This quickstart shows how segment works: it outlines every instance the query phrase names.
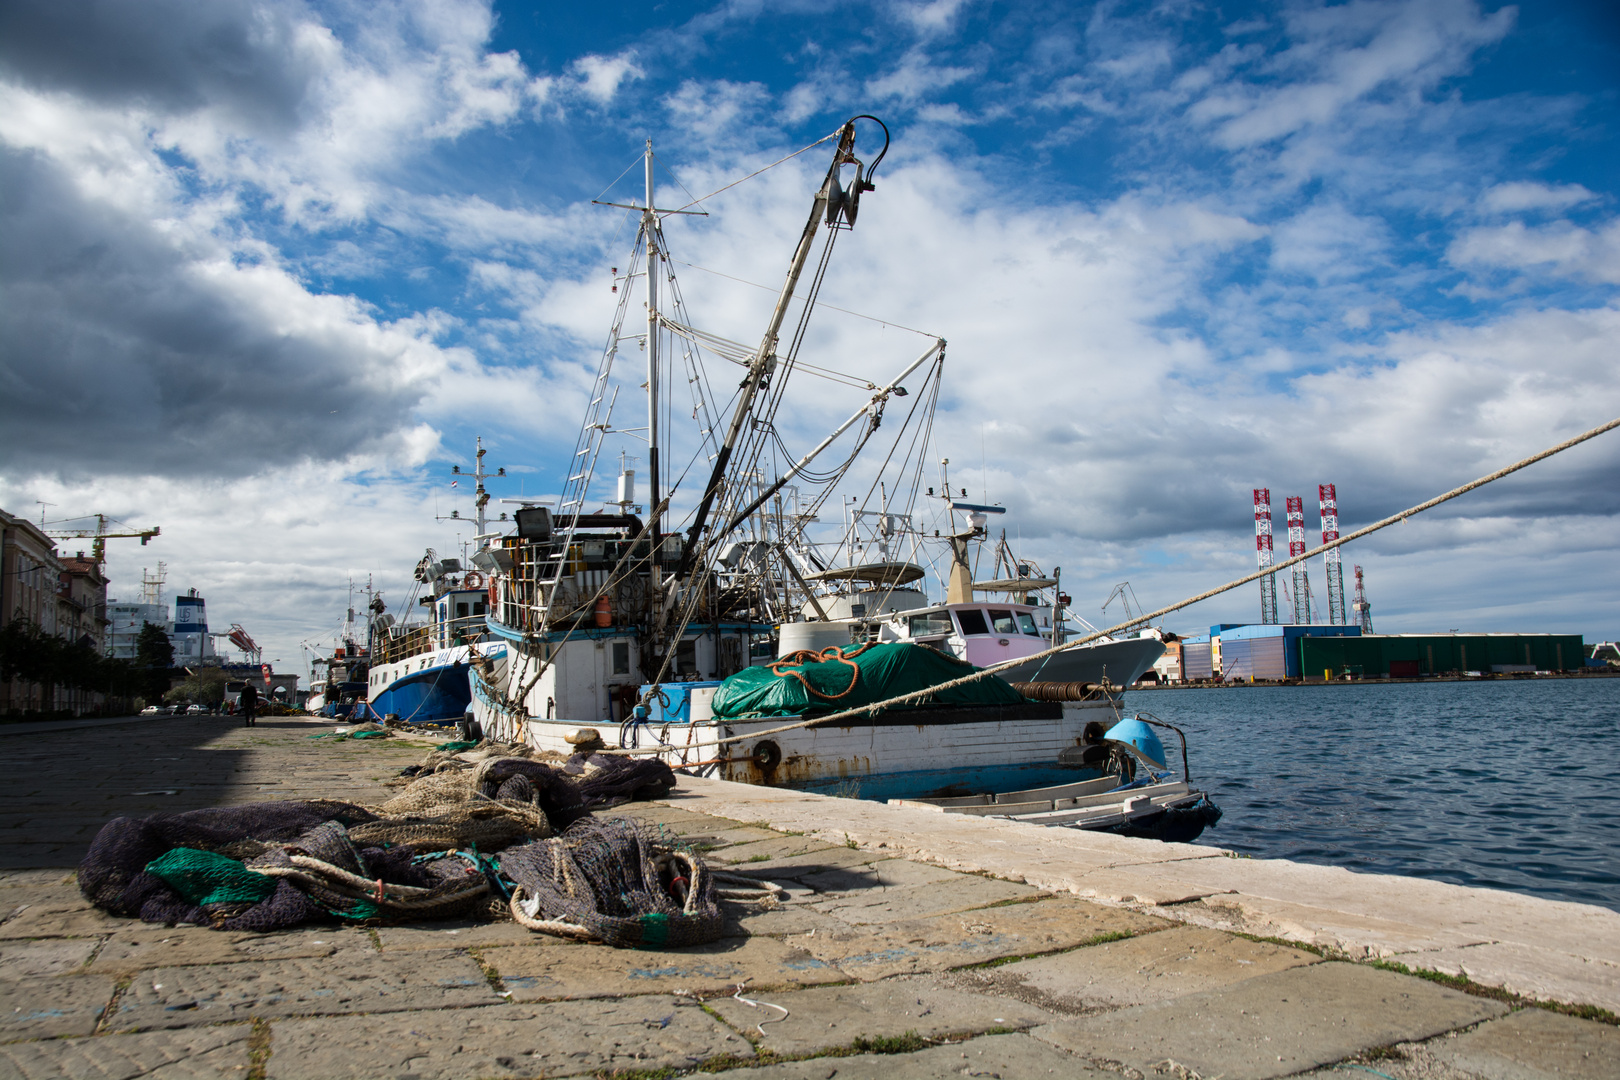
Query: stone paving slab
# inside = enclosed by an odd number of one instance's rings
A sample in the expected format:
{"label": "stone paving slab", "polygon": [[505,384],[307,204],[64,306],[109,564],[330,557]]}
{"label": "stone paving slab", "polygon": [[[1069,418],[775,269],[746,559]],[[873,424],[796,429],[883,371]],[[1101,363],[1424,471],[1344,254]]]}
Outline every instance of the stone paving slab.
{"label": "stone paving slab", "polygon": [[[30,901],[20,901],[5,908],[3,914],[8,916],[0,926],[0,941],[49,937],[83,937],[103,935],[128,926],[128,921],[108,915],[92,907],[73,889],[70,896],[62,890],[51,890],[49,895],[35,897]],[[7,892],[34,892],[32,889],[14,889]]]}
{"label": "stone paving slab", "polygon": [[88,1035],[94,1032],[114,992],[114,980],[106,976],[92,975],[73,975],[50,978],[13,979],[9,977],[0,982],[0,1042],[65,1036]]}
{"label": "stone paving slab", "polygon": [[0,970],[9,978],[68,974],[80,968],[91,958],[100,943],[98,939],[44,939],[0,942]]}
{"label": "stone paving slab", "polygon": [[1498,1080],[1614,1080],[1620,1076],[1620,1028],[1552,1013],[1540,1008],[1527,1008],[1489,1022],[1451,1039],[1436,1040],[1427,1046],[1434,1056],[1461,1070]]}
{"label": "stone paving slab", "polygon": [[857,979],[868,981],[899,975],[938,971],[1005,958],[1071,949],[1112,933],[1148,933],[1171,925],[1159,919],[1123,909],[1113,909],[1070,898],[1048,899],[852,929],[843,933],[819,931],[811,935],[794,936],[789,940]]}
{"label": "stone paving slab", "polygon": [[480,955],[500,976],[503,988],[511,992],[513,1001],[529,1002],[646,994],[729,992],[742,982],[752,987],[794,987],[848,981],[844,973],[802,949],[767,937],[729,939],[679,950],[626,950],[591,944],[572,944],[562,948],[515,947],[481,950]]}
{"label": "stone paving slab", "polygon": [[1166,1061],[1206,1077],[1221,1075],[1266,1080],[1337,1062],[1358,1053],[1404,1041],[1420,1040],[1504,1014],[1508,1008],[1499,1002],[1473,997],[1415,978],[1347,963],[1323,963],[1264,975],[1230,986],[1106,1013],[1057,1022],[1032,1030],[1032,1034],[1095,1064],[1149,1074],[1176,1070]]}
{"label": "stone paving slab", "polygon": [[795,879],[822,894],[844,894],[863,893],[876,889],[933,884],[962,878],[957,872],[938,867],[906,860],[885,858],[875,861],[796,875]]}
{"label": "stone paving slab", "polygon": [[[1144,875],[1196,872],[1196,881],[1230,890],[1235,896],[1221,900],[1239,905],[1253,919],[1268,919],[1279,925],[1296,924],[1298,932],[1316,932],[1320,943],[1354,954],[1377,955],[1496,942],[1508,942],[1620,964],[1620,912],[1592,905],[1556,901],[1499,890],[1461,886],[1426,879],[1351,872],[1343,868],[1277,860],[1222,859],[1190,866],[1161,867],[1144,870]],[[1385,927],[1398,938],[1384,940]]]}
{"label": "stone paving slab", "polygon": [[855,929],[852,925],[800,902],[789,902],[779,907],[766,909],[757,906],[721,901],[721,909],[726,921],[726,936],[772,936],[779,937],[803,935],[809,933],[855,935],[865,933]]}
{"label": "stone paving slab", "polygon": [[817,899],[809,905],[850,923],[867,925],[923,918],[983,907],[1004,901],[1032,898],[1042,894],[1032,887],[1002,880],[957,874],[952,880],[925,885],[870,889],[860,892],[835,894],[827,899]]}
{"label": "stone paving slab", "polygon": [[501,1001],[476,962],[465,953],[446,951],[438,953],[411,953],[396,957],[379,954],[271,961],[257,963],[147,969],[135,977],[106,1026],[113,1031],[182,1027],[259,1017],[386,1012],[497,1003]]}
{"label": "stone paving slab", "polygon": [[1530,999],[1596,1006],[1620,1014],[1620,965],[1514,943],[1491,943],[1474,946],[1395,955],[1389,958],[1408,967],[1464,976],[1481,985],[1498,987]]}
{"label": "stone paving slab", "polygon": [[699,850],[709,850],[733,845],[748,844],[771,839],[780,835],[769,830],[755,826],[737,825],[733,827],[719,827],[726,824],[723,819],[715,819],[719,824],[715,827],[707,829],[695,827],[670,830],[670,834],[681,844]]}
{"label": "stone paving slab", "polygon": [[363,1024],[340,1018],[284,1020],[273,1022],[267,1080],[342,1080],[346,1078],[413,1077],[417,1080],[467,1080],[486,1077],[563,1077],[666,1068],[688,1068],[721,1055],[753,1057],[750,1044],[705,1013],[695,1000],[659,994],[624,999],[553,1003],[544,1007],[509,1005],[440,1012],[404,1012],[366,1018]]}
{"label": "stone paving slab", "polygon": [[900,979],[880,983],[816,988],[772,995],[748,987],[741,996],[787,1009],[787,1016],[765,1005],[751,1006],[732,996],[711,998],[706,1004],[731,1026],[757,1040],[759,1047],[780,1054],[803,1054],[852,1045],[856,1038],[892,1037],[913,1033],[924,1038],[1032,1028],[1052,1019],[1052,1015],[1030,1004],[965,992],[928,979]]}
{"label": "stone paving slab", "polygon": [[735,848],[721,849],[707,854],[706,858],[718,868],[731,872],[786,882],[796,880],[802,876],[869,864],[893,858],[893,853],[825,846],[798,854],[764,859],[741,859],[728,863],[727,857],[762,845],[746,845]]}
{"label": "stone paving slab", "polygon": [[[270,933],[228,933],[191,925],[136,924],[132,928],[125,919],[125,927],[109,936],[90,967],[91,971],[127,974],[150,968],[241,963],[254,961],[330,957],[343,952],[351,957],[375,954],[369,934],[359,928],[335,926],[284,930]],[[441,941],[439,949],[455,943]]]}
{"label": "stone paving slab", "polygon": [[[1320,962],[1314,954],[1264,942],[1256,942],[1203,928],[1182,926],[1127,939],[1005,965],[984,972],[964,973],[982,978],[964,980],[961,985],[973,984],[1035,1002],[1055,1011],[1083,1012],[1163,1001],[1193,993],[1222,988],[1257,976]],[[846,970],[857,970],[844,960]]]}
{"label": "stone paving slab", "polygon": [[[20,886],[66,886],[77,889],[73,881],[74,871],[70,868],[32,868],[0,870],[0,890]],[[4,904],[9,894],[0,893],[0,904]]]}
{"label": "stone paving slab", "polygon": [[1369,916],[1276,899],[1235,893],[1209,896],[1195,903],[1181,904],[1160,913],[1177,916],[1193,924],[1257,936],[1280,937],[1358,957],[1380,958],[1404,953],[1483,944],[1489,940],[1478,931],[1457,925],[1431,926],[1376,916]]}
{"label": "stone paving slab", "polygon": [[[855,851],[846,847],[841,848],[807,836],[776,834],[770,839],[741,844],[712,852],[710,856],[716,863],[729,864],[771,862],[775,864],[785,864],[785,860],[813,853],[830,852],[837,850]],[[864,861],[876,861],[871,856]]]}
{"label": "stone paving slab", "polygon": [[531,931],[511,921],[488,923],[455,920],[449,921],[379,927],[377,932],[383,951],[391,953],[428,950],[439,950],[449,947],[480,949],[508,946],[533,946],[564,945],[563,939]]}
{"label": "stone paving slab", "polygon": [[1136,866],[1121,868],[1106,867],[1074,873],[1067,882],[1067,890],[1077,895],[1110,903],[1153,906],[1178,905],[1230,892],[1227,888],[1194,881],[1178,873],[1175,863],[1163,868],[1154,868],[1151,874]]}
{"label": "stone paving slab", "polygon": [[67,1076],[79,1080],[216,1080],[223,1077],[246,1077],[249,1067],[249,1025],[239,1024],[183,1030],[17,1044],[0,1047],[0,1075],[24,1080],[55,1080]]}
{"label": "stone paving slab", "polygon": [[1070,1056],[1024,1034],[990,1035],[905,1054],[869,1054],[820,1058],[744,1068],[722,1074],[729,1080],[928,1080],[960,1080],[963,1076],[992,1080],[1022,1080],[1048,1076],[1078,1080],[1119,1080],[1118,1075],[1087,1069]]}

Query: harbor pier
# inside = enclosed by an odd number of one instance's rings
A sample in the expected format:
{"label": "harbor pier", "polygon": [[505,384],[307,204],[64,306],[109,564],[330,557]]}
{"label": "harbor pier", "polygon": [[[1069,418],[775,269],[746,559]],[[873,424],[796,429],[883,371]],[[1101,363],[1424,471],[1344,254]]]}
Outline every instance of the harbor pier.
{"label": "harbor pier", "polygon": [[782,884],[789,899],[772,910],[728,905],[728,937],[705,947],[624,951],[533,934],[512,922],[310,926],[260,935],[112,919],[80,897],[73,871],[95,834],[110,818],[284,799],[334,798],[376,804],[392,793],[383,781],[422,756],[426,740],[310,741],[326,724],[276,717],[244,729],[223,718],[171,717],[96,726],[0,729],[12,774],[0,819],[0,1077],[464,1078],[725,1075],[736,1077],[1266,1077],[1367,1073],[1403,1079],[1620,1077],[1620,914],[1606,908],[1277,860],[1237,858],[1215,846],[1173,845],[684,777],[667,799],[614,808],[702,852],[713,864]]}

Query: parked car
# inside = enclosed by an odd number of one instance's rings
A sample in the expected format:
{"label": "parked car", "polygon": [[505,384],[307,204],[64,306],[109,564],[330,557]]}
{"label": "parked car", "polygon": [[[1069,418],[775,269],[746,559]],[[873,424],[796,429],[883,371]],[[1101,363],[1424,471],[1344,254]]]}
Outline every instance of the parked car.
{"label": "parked car", "polygon": [[141,715],[148,716],[162,715],[167,710],[163,707],[155,705],[151,705],[146,707],[141,711]]}
{"label": "parked car", "polygon": [[190,704],[186,710],[186,715],[200,715],[205,714],[209,711],[206,706],[199,704]]}

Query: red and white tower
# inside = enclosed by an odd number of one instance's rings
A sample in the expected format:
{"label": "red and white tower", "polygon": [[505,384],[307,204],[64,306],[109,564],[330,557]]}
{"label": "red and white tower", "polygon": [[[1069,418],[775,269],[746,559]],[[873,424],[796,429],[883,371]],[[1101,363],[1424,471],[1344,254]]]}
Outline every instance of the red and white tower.
{"label": "red and white tower", "polygon": [[[1308,573],[1304,561],[1294,565],[1292,573],[1293,582],[1291,600],[1293,608],[1293,623],[1298,624],[1311,624],[1312,618]],[[1286,497],[1286,518],[1288,530],[1290,559],[1306,552],[1302,497]]]}
{"label": "red and white tower", "polygon": [[[1332,548],[1325,553],[1325,568],[1329,610],[1328,618],[1330,625],[1343,625],[1347,622],[1340,548]],[[1321,521],[1322,539],[1324,545],[1338,539],[1339,535],[1335,485],[1330,484],[1319,485],[1319,509]]]}
{"label": "red and white tower", "polygon": [[[1264,570],[1274,565],[1273,535],[1270,493],[1269,489],[1253,489],[1255,531],[1258,565],[1259,569]],[[1271,625],[1279,623],[1275,576],[1269,574],[1260,579],[1262,625]]]}
{"label": "red and white tower", "polygon": [[1363,569],[1358,565],[1354,567],[1355,584],[1353,609],[1362,632],[1369,635],[1374,633],[1370,613],[1370,604],[1366,599],[1364,587]]}

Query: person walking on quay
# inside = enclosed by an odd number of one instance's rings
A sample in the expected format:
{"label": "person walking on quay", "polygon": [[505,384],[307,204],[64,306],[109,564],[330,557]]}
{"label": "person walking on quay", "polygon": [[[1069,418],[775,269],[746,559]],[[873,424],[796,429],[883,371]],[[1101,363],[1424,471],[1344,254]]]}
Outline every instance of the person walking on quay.
{"label": "person walking on quay", "polygon": [[245,726],[256,726],[255,718],[258,693],[256,687],[251,681],[244,685],[239,697],[239,703],[245,722]]}

